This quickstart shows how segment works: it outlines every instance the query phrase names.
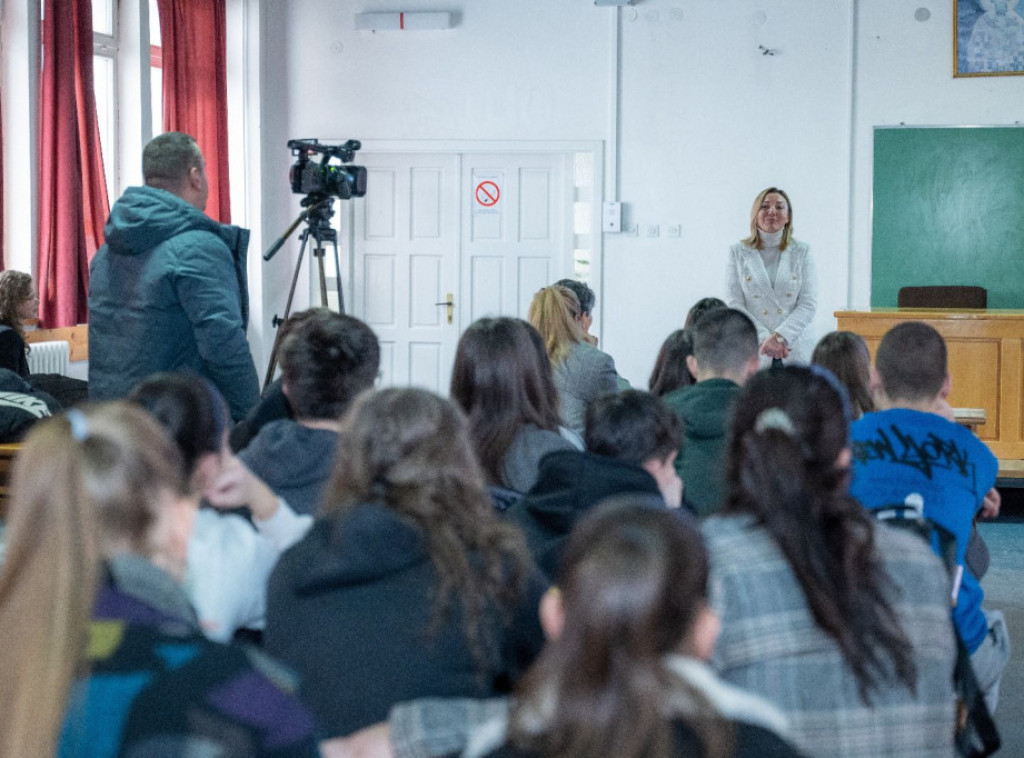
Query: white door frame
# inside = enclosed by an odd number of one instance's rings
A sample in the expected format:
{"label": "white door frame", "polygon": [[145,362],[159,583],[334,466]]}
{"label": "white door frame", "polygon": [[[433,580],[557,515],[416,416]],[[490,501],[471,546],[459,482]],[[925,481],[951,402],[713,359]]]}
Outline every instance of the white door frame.
{"label": "white door frame", "polygon": [[[362,151],[369,153],[521,153],[551,152],[558,153],[590,153],[592,157],[594,189],[591,200],[591,285],[597,297],[597,305],[592,333],[602,338],[603,310],[604,305],[603,288],[604,277],[603,252],[602,209],[605,191],[604,184],[604,141],[598,140],[433,140],[415,139],[383,140],[362,140]],[[354,245],[353,203],[345,201],[339,210],[342,226],[339,242],[342,265],[346,270],[343,286],[346,308],[350,312],[353,301]],[[359,153],[356,153],[354,164],[359,165]]]}

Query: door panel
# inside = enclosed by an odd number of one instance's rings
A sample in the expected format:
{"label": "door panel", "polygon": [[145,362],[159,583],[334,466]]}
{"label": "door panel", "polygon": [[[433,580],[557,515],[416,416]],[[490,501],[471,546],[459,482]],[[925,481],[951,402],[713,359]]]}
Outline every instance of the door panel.
{"label": "door panel", "polygon": [[[359,154],[369,173],[366,198],[353,200],[353,313],[371,325],[381,342],[381,386],[418,385],[446,395],[459,333],[479,317],[501,315],[525,317],[536,290],[572,273],[572,155],[550,153],[460,154]],[[450,292],[453,302],[451,324],[446,303]]]}
{"label": "door panel", "polygon": [[462,288],[471,305],[461,312],[463,329],[473,320],[485,316],[507,315],[525,318],[536,290],[572,273],[572,159],[570,155],[554,153],[509,153],[505,154],[466,154],[463,158],[462,202],[464,223],[461,249]]}
{"label": "door panel", "polygon": [[382,346],[381,385],[420,386],[446,395],[448,378],[458,336],[457,323],[448,324],[446,300],[450,292],[457,307],[459,229],[457,196],[458,180],[458,159],[456,155],[361,154],[360,159],[368,168],[367,194],[355,207],[353,274],[356,283],[353,313],[366,321],[377,334]]}

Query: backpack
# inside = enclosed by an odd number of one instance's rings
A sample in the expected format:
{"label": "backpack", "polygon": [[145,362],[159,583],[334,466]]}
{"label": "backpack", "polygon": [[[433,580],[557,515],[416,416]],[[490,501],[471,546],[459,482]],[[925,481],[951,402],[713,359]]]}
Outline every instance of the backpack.
{"label": "backpack", "polygon": [[[969,758],[982,758],[998,751],[1001,746],[1001,739],[994,721],[986,705],[971,664],[970,655],[958,631],[954,626],[957,648],[957,659],[954,671],[954,686],[957,696],[955,745],[959,755]],[[902,504],[892,504],[873,509],[872,513],[877,520],[889,526],[910,531],[928,542],[942,561],[951,580],[951,603],[955,605],[963,570],[956,560],[956,538],[950,531],[924,516],[924,503],[921,494],[911,492]]]}

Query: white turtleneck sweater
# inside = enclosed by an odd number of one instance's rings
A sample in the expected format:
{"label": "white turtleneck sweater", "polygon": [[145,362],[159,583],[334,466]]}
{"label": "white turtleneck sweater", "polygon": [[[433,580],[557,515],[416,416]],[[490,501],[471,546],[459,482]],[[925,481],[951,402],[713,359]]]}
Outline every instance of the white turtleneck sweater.
{"label": "white turtleneck sweater", "polygon": [[774,286],[781,255],[780,245],[784,233],[784,229],[774,233],[769,233],[758,230],[759,237],[762,247],[759,252],[766,269],[769,281]]}

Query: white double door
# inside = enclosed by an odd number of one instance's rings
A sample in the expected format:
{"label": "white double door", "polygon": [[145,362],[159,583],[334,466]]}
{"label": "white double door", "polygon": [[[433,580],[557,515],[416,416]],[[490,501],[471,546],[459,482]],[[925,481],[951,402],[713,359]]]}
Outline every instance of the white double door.
{"label": "white double door", "polygon": [[372,326],[381,342],[381,386],[420,386],[447,396],[452,364],[459,336],[470,323],[483,316],[511,315],[525,318],[531,299],[538,289],[572,273],[573,214],[572,153],[439,154],[359,154],[360,162],[368,168],[367,195],[353,205],[352,313]]}

